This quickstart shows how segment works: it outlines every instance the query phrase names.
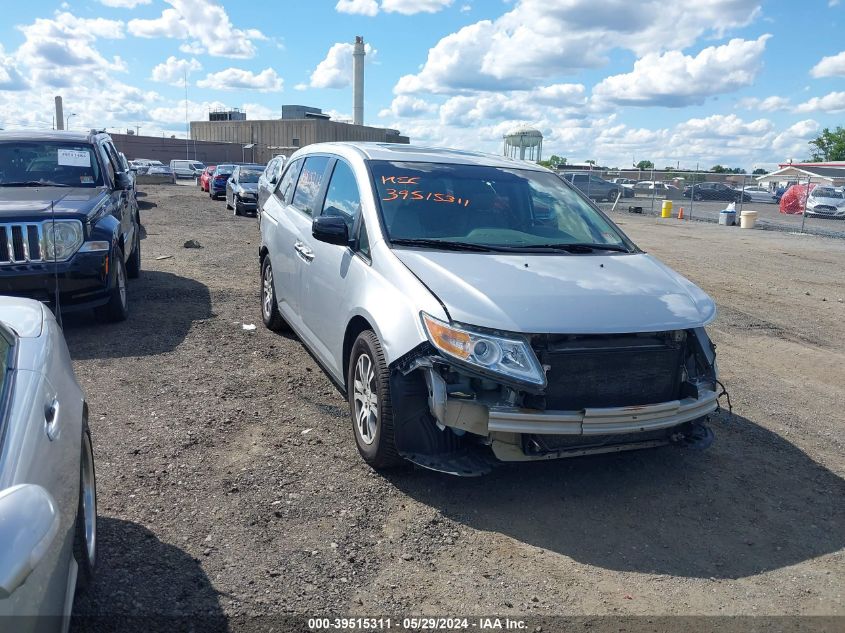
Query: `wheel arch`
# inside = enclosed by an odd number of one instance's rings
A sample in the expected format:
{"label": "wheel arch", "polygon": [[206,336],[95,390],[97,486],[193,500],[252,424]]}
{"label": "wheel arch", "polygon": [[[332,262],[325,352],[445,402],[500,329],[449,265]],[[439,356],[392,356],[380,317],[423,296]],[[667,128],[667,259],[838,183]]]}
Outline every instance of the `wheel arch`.
{"label": "wheel arch", "polygon": [[353,345],[355,341],[361,333],[367,330],[372,330],[379,336],[377,332],[368,319],[361,315],[356,315],[348,322],[344,335],[342,349],[342,360],[343,374],[342,378],[344,389],[348,388],[347,381],[349,366],[349,356]]}

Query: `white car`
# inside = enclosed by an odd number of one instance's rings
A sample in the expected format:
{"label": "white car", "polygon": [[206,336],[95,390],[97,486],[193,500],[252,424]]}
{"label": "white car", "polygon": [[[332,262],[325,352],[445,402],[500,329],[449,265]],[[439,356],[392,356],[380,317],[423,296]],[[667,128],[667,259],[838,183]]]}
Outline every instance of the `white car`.
{"label": "white car", "polygon": [[805,215],[809,217],[823,217],[840,219],[845,218],[845,194],[840,190],[826,186],[816,186],[809,193],[807,200]]}
{"label": "white car", "polygon": [[68,628],[75,591],[90,582],[96,562],[96,488],[92,444],[87,422],[88,410],[84,394],[76,380],[63,334],[52,313],[38,301],[0,296],[0,357],[3,361],[0,373],[0,520],[0,631],[62,631]]}
{"label": "white car", "polygon": [[770,203],[776,203],[776,198],[773,192],[763,187],[745,187],[742,191],[751,197],[751,202]]}

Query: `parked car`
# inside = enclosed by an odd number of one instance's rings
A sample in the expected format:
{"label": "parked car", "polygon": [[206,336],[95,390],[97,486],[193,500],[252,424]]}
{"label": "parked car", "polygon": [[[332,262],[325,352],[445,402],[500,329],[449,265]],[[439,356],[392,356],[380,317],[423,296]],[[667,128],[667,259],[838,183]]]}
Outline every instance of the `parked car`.
{"label": "parked car", "polygon": [[201,174],[205,167],[205,165],[201,162],[193,160],[170,160],[170,168],[173,173],[175,178],[197,178]]}
{"label": "parked car", "polygon": [[210,199],[216,199],[221,195],[225,196],[226,190],[226,183],[236,167],[236,164],[225,164],[221,165],[217,165],[212,175],[209,180],[209,186],[208,190]]}
{"label": "parked car", "polygon": [[159,164],[149,164],[146,170],[145,175],[152,176],[160,176],[169,177],[175,181],[175,176],[172,170],[169,165]]}
{"label": "parked car", "polygon": [[717,201],[740,202],[751,202],[752,198],[750,194],[745,194],[740,190],[735,189],[719,182],[705,182],[685,187],[683,194],[684,198],[691,198],[697,201]]}
{"label": "parked car", "polygon": [[236,166],[226,185],[225,193],[227,209],[232,208],[235,216],[239,216],[247,212],[256,213],[258,206],[258,184],[259,178],[262,173],[259,169],[249,166]]}
{"label": "parked car", "polygon": [[122,167],[122,171],[128,175],[131,182],[131,191],[133,196],[137,196],[136,185],[136,173],[131,169],[130,165],[125,156],[122,152],[118,152],[118,156]]}
{"label": "parked car", "polygon": [[812,188],[807,197],[805,215],[809,217],[821,217],[839,219],[845,218],[845,196],[842,191],[830,186],[822,186],[820,185]]}
{"label": "parked car", "polygon": [[750,202],[771,203],[776,203],[776,198],[772,191],[763,187],[757,186],[745,187],[742,191],[751,198]]}
{"label": "parked car", "polygon": [[588,172],[563,172],[562,177],[581,191],[589,198],[598,201],[614,201],[623,193],[624,189],[620,185],[616,185]]}
{"label": "parked car", "polygon": [[635,196],[634,186],[637,184],[637,181],[632,179],[626,178],[614,178],[608,181],[619,186],[622,188],[622,194],[623,198],[630,198]]}
{"label": "parked car", "polygon": [[0,354],[3,360],[0,429],[0,598],[0,622],[9,623],[8,631],[66,631],[75,594],[91,581],[97,561],[97,501],[94,461],[85,395],[76,380],[63,334],[51,312],[38,301],[0,296]]}
{"label": "parked car", "polygon": [[146,175],[151,167],[157,167],[164,166],[162,162],[157,160],[143,159],[136,159],[130,162],[130,168],[139,175]]}
{"label": "parked car", "polygon": [[462,475],[485,473],[495,461],[537,460],[648,447],[680,441],[705,446],[713,439],[703,420],[717,408],[715,349],[703,328],[715,318],[715,304],[702,290],[635,246],[609,218],[586,201],[568,182],[540,166],[472,152],[363,143],[327,143],[308,145],[291,156],[278,186],[262,208],[260,262],[262,320],[269,329],[291,328],[348,398],[350,422],[360,455],[374,468],[388,468],[406,459],[431,469]]}
{"label": "parked car", "polygon": [[209,183],[211,179],[216,168],[216,165],[212,165],[210,166],[206,166],[198,179],[198,183],[199,187],[202,191],[209,192]]}
{"label": "parked car", "polygon": [[286,161],[286,156],[280,155],[270,160],[259,178],[258,185],[258,203],[259,207],[266,201],[278,181]]}
{"label": "parked car", "polygon": [[124,168],[108,134],[56,131],[0,132],[0,294],[28,297],[49,303],[53,308],[68,311],[92,308],[100,319],[113,321],[122,320],[128,315],[127,278],[139,277],[141,269],[140,217],[137,202],[131,190],[132,177]]}

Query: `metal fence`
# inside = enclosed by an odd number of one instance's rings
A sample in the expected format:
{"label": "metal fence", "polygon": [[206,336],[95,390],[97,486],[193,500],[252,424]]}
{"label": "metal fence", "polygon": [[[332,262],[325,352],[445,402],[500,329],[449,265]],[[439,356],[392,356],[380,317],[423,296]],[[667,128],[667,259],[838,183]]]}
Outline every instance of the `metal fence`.
{"label": "metal fence", "polygon": [[757,228],[824,235],[845,238],[845,179],[812,177],[782,179],[770,182],[765,175],[733,174],[700,171],[646,170],[562,170],[561,174],[608,213],[637,213],[659,216],[663,214],[665,200],[671,202],[670,217],[709,222],[729,221],[731,214],[721,215],[732,203],[736,214],[736,224],[739,225],[743,212],[755,212]]}

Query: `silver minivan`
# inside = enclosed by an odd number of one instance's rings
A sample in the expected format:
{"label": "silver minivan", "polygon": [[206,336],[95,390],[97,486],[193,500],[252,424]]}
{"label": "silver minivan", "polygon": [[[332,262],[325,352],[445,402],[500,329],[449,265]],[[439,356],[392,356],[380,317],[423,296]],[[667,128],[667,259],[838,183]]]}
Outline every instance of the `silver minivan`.
{"label": "silver minivan", "polygon": [[175,159],[170,161],[170,166],[175,178],[196,178],[200,176],[205,166],[202,162],[191,160],[177,160]]}
{"label": "silver minivan", "polygon": [[394,144],[328,143],[310,145],[294,153],[261,212],[261,310],[266,327],[292,329],[348,399],[351,427],[360,454],[374,468],[387,468],[407,460],[431,469],[462,475],[481,474],[498,461],[538,460],[677,444],[705,447],[713,439],[705,418],[718,408],[715,349],[704,329],[716,316],[715,303],[695,285],[634,245],[614,223],[566,181],[536,164],[477,153]]}

